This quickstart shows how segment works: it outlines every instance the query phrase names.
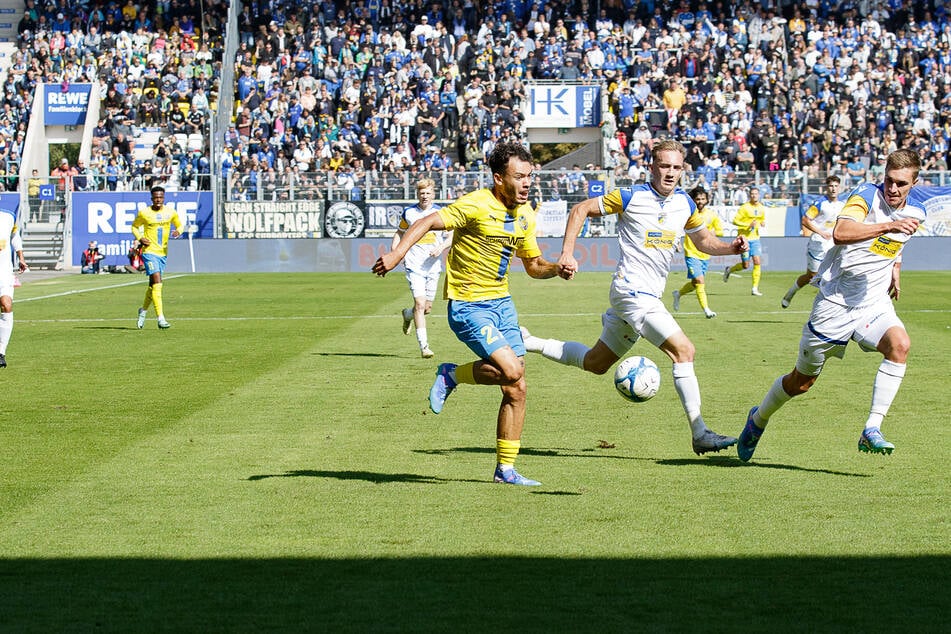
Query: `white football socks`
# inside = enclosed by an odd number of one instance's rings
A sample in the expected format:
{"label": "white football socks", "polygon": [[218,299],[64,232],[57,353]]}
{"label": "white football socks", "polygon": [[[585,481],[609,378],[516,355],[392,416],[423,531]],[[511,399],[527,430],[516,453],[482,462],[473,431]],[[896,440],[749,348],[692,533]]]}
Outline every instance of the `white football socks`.
{"label": "white football socks", "polygon": [[13,312],[7,313],[0,313],[0,354],[5,354],[9,342],[11,337],[13,326]]}
{"label": "white football socks", "polygon": [[780,375],[773,383],[764,397],[758,409],[753,416],[754,424],[761,428],[765,428],[770,417],[792,398],[783,388],[782,383],[784,377]]}
{"label": "white football socks", "polygon": [[708,430],[701,414],[701,401],[699,384],[695,374],[693,362],[673,363],[673,372],[674,386],[681,401],[688,420],[693,438],[698,438]]}
{"label": "white football socks", "polygon": [[865,425],[866,429],[880,427],[899,389],[906,370],[906,364],[902,364],[883,359],[876,375],[873,385],[872,400],[869,417]]}

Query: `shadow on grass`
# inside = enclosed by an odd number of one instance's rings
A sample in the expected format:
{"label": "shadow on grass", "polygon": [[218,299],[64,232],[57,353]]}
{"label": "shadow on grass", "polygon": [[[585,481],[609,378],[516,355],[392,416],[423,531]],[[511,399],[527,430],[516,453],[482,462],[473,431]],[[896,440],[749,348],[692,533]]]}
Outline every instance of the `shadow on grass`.
{"label": "shadow on grass", "polygon": [[339,352],[315,352],[313,356],[351,357],[390,358],[401,358],[401,355],[393,354],[371,353],[340,352]]}
{"label": "shadow on grass", "polygon": [[[612,454],[610,449],[596,448],[574,449],[555,448],[551,449],[542,449],[522,448],[518,454],[545,457],[580,458],[593,458],[615,460],[646,461],[655,463],[662,466],[701,466],[725,468],[734,468],[738,467],[772,469],[818,473],[849,477],[873,477],[868,474],[811,468],[785,464],[756,462],[752,463],[744,463],[734,456],[713,456],[693,458],[667,459]],[[488,447],[455,447],[442,449],[412,450],[416,453],[447,456],[457,452],[482,454],[495,453],[495,449]]]}
{"label": "shadow on grass", "polygon": [[[607,453],[611,450],[590,448],[580,449],[554,448],[548,449],[536,449],[522,447],[519,451],[519,456],[555,457],[570,458],[597,458],[621,460],[646,461],[657,461],[653,458],[621,455]],[[486,446],[487,447],[458,447],[439,449],[412,450],[413,452],[430,455],[448,456],[457,453],[496,454],[495,448]],[[591,455],[595,452],[600,452],[595,455]]]}
{"label": "shadow on grass", "polygon": [[[195,632],[310,631],[490,631],[504,611],[505,630],[516,632],[693,631],[716,632],[947,632],[951,556],[938,555],[929,557],[782,557],[674,559],[610,559],[491,556],[382,559],[320,559],[286,558],[184,560],[128,558],[0,560],[0,591],[3,597],[0,627],[3,631]],[[506,591],[497,581],[501,574],[516,587]]]}
{"label": "shadow on grass", "polygon": [[264,474],[248,476],[248,481],[258,481],[271,478],[294,478],[298,477],[321,478],[330,478],[342,480],[361,480],[377,484],[394,483],[431,483],[435,484],[450,482],[474,482],[483,483],[487,480],[445,478],[417,474],[401,473],[390,473],[359,471],[302,470],[293,470],[278,474]]}
{"label": "shadow on grass", "polygon": [[699,465],[712,467],[731,468],[739,467],[748,468],[772,469],[819,473],[839,476],[868,478],[873,476],[868,474],[802,467],[798,466],[778,463],[767,463],[757,462],[745,463],[736,458],[723,456],[708,458],[700,458],[672,459],[656,460],[657,464],[663,466],[684,466]]}

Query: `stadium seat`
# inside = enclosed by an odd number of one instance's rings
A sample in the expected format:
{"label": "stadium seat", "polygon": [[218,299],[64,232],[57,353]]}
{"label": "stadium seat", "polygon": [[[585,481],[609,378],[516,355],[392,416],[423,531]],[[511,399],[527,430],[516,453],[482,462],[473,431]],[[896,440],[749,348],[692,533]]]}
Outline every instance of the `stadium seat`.
{"label": "stadium seat", "polygon": [[202,151],[204,144],[204,136],[200,133],[190,133],[187,138],[187,151],[191,152],[194,151]]}

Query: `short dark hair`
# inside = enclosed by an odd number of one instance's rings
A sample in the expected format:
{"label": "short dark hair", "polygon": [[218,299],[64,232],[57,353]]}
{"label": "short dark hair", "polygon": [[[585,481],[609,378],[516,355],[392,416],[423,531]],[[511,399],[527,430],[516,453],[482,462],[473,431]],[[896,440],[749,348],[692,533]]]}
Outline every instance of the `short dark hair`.
{"label": "short dark hair", "polygon": [[531,163],[534,163],[531,154],[525,146],[516,141],[509,141],[496,144],[490,155],[488,161],[489,168],[493,174],[504,174],[512,157]]}
{"label": "short dark hair", "polygon": [[709,199],[709,192],[701,185],[697,185],[688,192],[689,196],[696,202],[697,198],[701,194],[705,196]]}
{"label": "short dark hair", "polygon": [[160,192],[165,193],[165,188],[159,185],[155,185],[150,189],[150,193]]}

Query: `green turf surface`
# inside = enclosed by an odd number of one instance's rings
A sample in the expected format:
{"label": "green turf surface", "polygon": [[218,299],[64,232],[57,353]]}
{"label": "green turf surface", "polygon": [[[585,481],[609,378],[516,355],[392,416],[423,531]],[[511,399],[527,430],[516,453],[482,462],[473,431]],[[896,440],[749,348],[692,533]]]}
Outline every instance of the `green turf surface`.
{"label": "green turf surface", "polygon": [[[951,553],[948,388],[951,369],[951,273],[905,273],[899,311],[913,339],[906,379],[883,429],[898,449],[890,456],[860,454],[856,448],[880,356],[851,348],[843,361],[832,360],[814,389],[776,414],[750,465],[739,463],[734,450],[697,458],[671,378],[669,361],[644,341],[633,349],[661,366],[662,390],[652,401],[635,406],[615,395],[609,376],[596,377],[531,355],[528,359],[529,411],[518,468],[545,486],[529,489],[491,484],[498,388],[464,385],[451,396],[441,416],[430,413],[425,399],[437,362],[472,359],[445,325],[445,303],[438,301],[428,324],[435,360],[420,360],[414,336],[403,336],[399,310],[410,303],[404,278],[398,272],[380,280],[368,274],[216,275],[167,276],[164,293],[171,330],[135,329],[135,313],[146,284],[143,276],[73,276],[27,283],[17,291],[16,320],[0,402],[0,631],[448,631],[948,631]],[[693,296],[685,296],[678,319],[695,344],[705,417],[713,429],[735,436],[774,378],[790,369],[814,291],[805,288],[786,311],[778,301],[797,273],[766,272],[760,299],[749,296],[749,278],[710,278],[709,297],[717,319],[704,320]],[[522,323],[539,335],[595,342],[610,275],[583,273],[572,282],[531,280],[517,271],[512,286]],[[672,275],[668,290],[681,286],[683,273]]]}

